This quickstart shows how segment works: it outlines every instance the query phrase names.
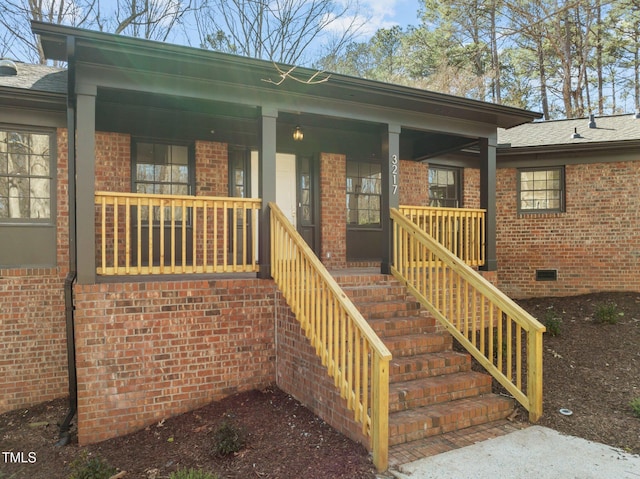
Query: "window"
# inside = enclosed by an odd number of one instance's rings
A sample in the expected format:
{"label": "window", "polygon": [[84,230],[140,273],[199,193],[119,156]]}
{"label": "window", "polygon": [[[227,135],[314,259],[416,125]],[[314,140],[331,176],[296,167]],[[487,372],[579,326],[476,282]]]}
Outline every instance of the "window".
{"label": "window", "polygon": [[[192,166],[190,161],[189,148],[184,145],[176,145],[138,141],[134,145],[133,179],[134,183],[134,192],[146,194],[189,195],[193,189],[193,183]],[[181,221],[181,208],[174,211],[176,221]],[[154,219],[159,221],[160,217],[159,208],[154,208]],[[146,207],[141,212],[143,221],[148,218],[148,211]],[[170,208],[166,207],[165,212],[166,221],[170,220]]]}
{"label": "window", "polygon": [[380,210],[381,212],[382,188],[381,167],[380,163],[363,162],[347,160],[347,167],[346,187],[347,197],[347,222],[349,226],[370,227],[381,227],[381,222]]}
{"label": "window", "polygon": [[462,206],[461,169],[457,168],[434,166],[429,166],[429,205],[435,207],[452,207],[457,208]]}
{"label": "window", "polygon": [[33,132],[10,129],[0,129],[0,221],[19,223],[51,223],[53,202],[52,193],[52,173],[55,169],[51,167],[53,135],[45,132]]}
{"label": "window", "polygon": [[519,197],[518,206],[519,212],[560,212],[564,211],[564,168],[559,167],[557,168],[535,169],[523,169],[518,171],[518,191]]}

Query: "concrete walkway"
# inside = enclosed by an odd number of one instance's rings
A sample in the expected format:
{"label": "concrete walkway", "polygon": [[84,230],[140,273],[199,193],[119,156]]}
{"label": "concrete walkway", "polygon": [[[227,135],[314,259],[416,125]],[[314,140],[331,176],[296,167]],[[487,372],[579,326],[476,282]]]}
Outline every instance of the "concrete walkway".
{"label": "concrete walkway", "polygon": [[629,454],[612,447],[561,434],[554,430],[538,426],[532,426],[525,429],[459,449],[432,456],[399,466],[390,472],[398,479],[568,479],[640,479],[640,456]]}

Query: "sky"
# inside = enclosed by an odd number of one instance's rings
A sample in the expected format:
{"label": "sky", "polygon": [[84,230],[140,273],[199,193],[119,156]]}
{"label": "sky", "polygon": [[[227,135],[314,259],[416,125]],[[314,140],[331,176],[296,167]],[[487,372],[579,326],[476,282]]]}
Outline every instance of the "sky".
{"label": "sky", "polygon": [[419,6],[419,0],[362,0],[363,8],[367,10],[371,17],[369,30],[373,33],[380,28],[389,28],[395,25],[398,25],[404,28],[409,25],[418,25],[417,13]]}
{"label": "sky", "polygon": [[[369,39],[379,28],[390,28],[397,24],[404,28],[409,25],[418,25],[417,14],[420,0],[359,0],[361,7],[363,16],[368,17],[365,28],[363,27],[361,37],[357,40],[364,41]],[[113,8],[117,0],[103,0],[101,3],[103,9],[107,9]],[[338,4],[342,0],[336,0]]]}

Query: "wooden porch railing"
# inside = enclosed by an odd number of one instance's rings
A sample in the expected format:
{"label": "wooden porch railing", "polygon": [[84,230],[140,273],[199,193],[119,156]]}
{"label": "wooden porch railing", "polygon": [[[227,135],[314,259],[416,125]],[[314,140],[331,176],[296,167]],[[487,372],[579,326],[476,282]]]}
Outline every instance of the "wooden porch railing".
{"label": "wooden porch railing", "polygon": [[400,206],[399,211],[416,224],[424,231],[435,239],[470,266],[482,266],[485,262],[485,209],[451,208],[408,206]]}
{"label": "wooden porch railing", "polygon": [[392,209],[394,252],[392,272],[426,308],[430,310],[444,326],[508,392],[529,411],[530,421],[535,422],[542,416],[542,338],[545,327],[480,275],[396,209]]}
{"label": "wooden porch railing", "polygon": [[258,269],[255,256],[258,230],[258,215],[261,199],[227,198],[104,192],[95,192],[96,216],[96,269],[98,275],[125,275],[254,272]]}
{"label": "wooden porch railing", "polygon": [[363,435],[371,437],[374,464],[379,471],[387,470],[388,464],[388,428],[389,362],[392,355],[303,239],[285,217],[276,204],[270,202],[271,236],[271,260],[272,276],[323,364],[339,390],[342,398],[346,399],[348,408],[354,412],[356,421],[362,424]]}

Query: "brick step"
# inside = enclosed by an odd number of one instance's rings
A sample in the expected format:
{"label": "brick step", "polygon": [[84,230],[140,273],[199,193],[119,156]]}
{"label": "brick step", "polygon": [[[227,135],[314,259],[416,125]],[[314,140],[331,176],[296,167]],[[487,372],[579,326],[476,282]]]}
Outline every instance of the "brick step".
{"label": "brick step", "polygon": [[406,289],[401,286],[379,285],[373,286],[362,286],[342,287],[343,290],[354,303],[380,302],[391,301],[416,301],[414,297],[407,294]]}
{"label": "brick step", "polygon": [[390,363],[390,383],[408,381],[447,374],[469,371],[471,368],[471,357],[467,354],[449,350],[445,351],[406,357],[393,358]]}
{"label": "brick step", "polygon": [[341,287],[358,286],[385,285],[396,285],[400,284],[393,276],[373,273],[374,274],[361,273],[363,274],[352,274],[348,272],[332,271],[331,273],[334,278]]}
{"label": "brick step", "polygon": [[395,336],[416,334],[435,333],[437,330],[436,322],[434,318],[426,316],[402,316],[404,317],[387,318],[369,319],[368,322],[378,336],[383,339]]}
{"label": "brick step", "polygon": [[415,301],[406,301],[369,302],[365,303],[354,302],[356,307],[366,319],[386,319],[410,316],[419,314],[420,308],[420,304]]}
{"label": "brick step", "polygon": [[482,396],[463,399],[394,413],[389,415],[389,445],[392,446],[417,440],[432,436],[462,429],[506,418],[513,410],[513,400],[508,398],[491,394]]}
{"label": "brick step", "polygon": [[415,355],[421,355],[427,353],[439,352],[452,349],[452,338],[449,334],[441,333],[429,333],[427,334],[415,334],[394,336],[383,338],[383,341],[392,354],[394,358],[405,357]]}
{"label": "brick step", "polygon": [[491,379],[489,375],[472,371],[468,371],[408,381],[390,384],[389,397],[389,411],[394,412],[422,407],[445,402],[491,393]]}

